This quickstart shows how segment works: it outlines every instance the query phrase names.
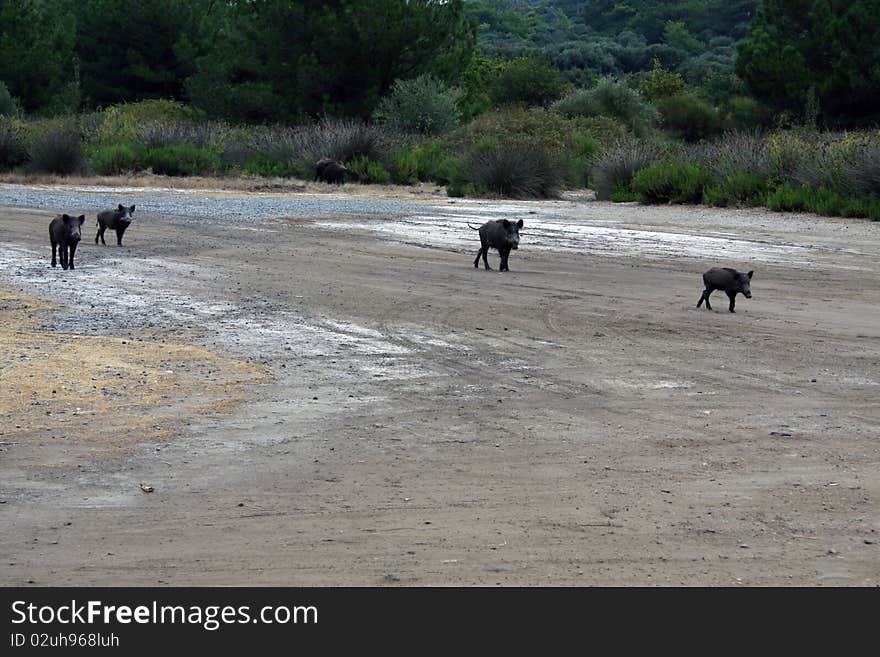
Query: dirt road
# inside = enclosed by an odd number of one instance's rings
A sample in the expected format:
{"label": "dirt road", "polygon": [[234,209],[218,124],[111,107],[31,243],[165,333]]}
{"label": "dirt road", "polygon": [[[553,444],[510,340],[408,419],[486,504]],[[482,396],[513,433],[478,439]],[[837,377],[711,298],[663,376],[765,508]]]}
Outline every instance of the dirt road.
{"label": "dirt road", "polygon": [[[429,194],[410,198],[282,193],[0,187],[0,412],[0,583],[47,585],[814,585],[877,586],[880,576],[880,224],[746,210],[616,205],[578,200],[526,203],[452,200]],[[511,254],[509,274],[473,269],[478,237],[466,225],[501,216],[525,220],[520,250]],[[703,271],[715,265],[755,270],[752,300],[738,298],[736,314],[727,313],[724,294],[713,296],[715,311],[696,310]],[[89,214],[75,273],[49,267],[48,222],[59,210]],[[122,247],[93,245],[95,208],[137,202],[139,214]]]}

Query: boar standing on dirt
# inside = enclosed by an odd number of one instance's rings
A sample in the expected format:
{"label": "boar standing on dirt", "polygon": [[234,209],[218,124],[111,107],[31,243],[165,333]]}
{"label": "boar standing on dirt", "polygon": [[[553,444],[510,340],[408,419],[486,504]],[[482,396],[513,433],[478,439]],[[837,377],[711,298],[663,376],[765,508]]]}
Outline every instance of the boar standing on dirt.
{"label": "boar standing on dirt", "polygon": [[702,275],[705,287],[697,305],[698,309],[705,300],[707,310],[712,310],[709,300],[710,294],[715,290],[722,290],[729,296],[729,312],[734,312],[736,294],[741,293],[747,298],[751,298],[750,283],[754,271],[743,273],[731,268],[712,268]]}
{"label": "boar standing on dirt", "polygon": [[135,205],[127,207],[120,204],[117,209],[102,211],[97,216],[97,221],[98,231],[94,242],[98,244],[99,237],[102,244],[106,245],[104,238],[104,233],[106,229],[114,229],[116,233],[118,246],[122,246],[122,236],[133,220],[132,214],[135,210]]}
{"label": "boar standing on dirt", "polygon": [[81,228],[85,219],[85,215],[74,217],[64,214],[56,216],[50,223],[49,233],[52,250],[51,266],[56,268],[56,248],[59,252],[58,254],[63,270],[74,269],[74,255],[78,244],[81,239]]}
{"label": "boar standing on dirt", "polygon": [[474,267],[478,268],[481,255],[486,270],[490,270],[487,259],[488,250],[495,247],[501,256],[500,271],[509,271],[508,260],[510,251],[518,249],[519,239],[519,231],[524,223],[522,219],[514,223],[506,219],[499,219],[493,221],[489,221],[478,228],[468,225],[471,229],[479,231],[481,245],[474,262]]}
{"label": "boar standing on dirt", "polygon": [[348,170],[343,163],[337,160],[333,160],[328,158],[323,158],[316,163],[315,173],[315,180],[328,183],[343,184],[345,174]]}

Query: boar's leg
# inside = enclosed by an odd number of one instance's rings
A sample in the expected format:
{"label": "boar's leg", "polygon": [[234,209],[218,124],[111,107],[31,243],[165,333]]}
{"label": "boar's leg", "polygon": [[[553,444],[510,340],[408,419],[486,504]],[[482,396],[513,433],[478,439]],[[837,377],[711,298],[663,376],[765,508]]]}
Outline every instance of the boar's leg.
{"label": "boar's leg", "polygon": [[56,255],[57,244],[54,240],[51,240],[52,250],[52,255],[51,264],[52,268],[57,266]]}
{"label": "boar's leg", "polygon": [[735,300],[736,294],[737,293],[733,292],[734,293],[728,292],[729,301],[729,310],[731,313],[735,313]]}
{"label": "boar's leg", "polygon": [[712,310],[709,300],[709,296],[713,290],[709,288],[704,289],[696,307],[699,308],[705,300],[707,310]]}
{"label": "boar's leg", "polygon": [[74,256],[77,245],[76,243],[72,243],[69,247],[69,269],[73,270],[75,269],[74,264]]}
{"label": "boar's leg", "polygon": [[701,303],[705,300],[706,308],[707,310],[711,311],[712,309],[709,298],[711,294],[716,288],[711,287],[707,287],[703,292],[700,301],[697,306],[699,308]]}
{"label": "boar's leg", "polygon": [[510,252],[510,249],[505,249],[500,251],[501,260],[500,267],[500,271],[509,271],[508,260]]}
{"label": "boar's leg", "polygon": [[62,269],[66,270],[68,267],[68,250],[66,245],[62,244],[59,247],[59,256],[60,262]]}
{"label": "boar's leg", "polygon": [[106,229],[106,225],[100,224],[95,240],[95,244],[98,244],[99,237],[102,245],[106,245],[104,238],[104,233]]}
{"label": "boar's leg", "polygon": [[474,267],[477,268],[479,267],[479,261],[481,256],[483,252],[483,248],[481,247],[478,251],[478,252],[474,261]]}
{"label": "boar's leg", "polygon": [[117,246],[122,246],[122,238],[127,226],[121,225],[116,228],[117,242]]}

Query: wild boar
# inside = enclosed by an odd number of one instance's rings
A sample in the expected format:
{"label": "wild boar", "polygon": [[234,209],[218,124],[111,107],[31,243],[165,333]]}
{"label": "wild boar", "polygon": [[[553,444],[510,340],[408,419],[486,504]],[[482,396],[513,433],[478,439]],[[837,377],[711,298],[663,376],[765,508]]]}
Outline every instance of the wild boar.
{"label": "wild boar", "polygon": [[500,266],[500,271],[509,271],[508,258],[511,250],[517,249],[520,240],[519,231],[525,222],[521,219],[515,223],[505,219],[489,221],[477,228],[468,224],[471,229],[479,231],[481,246],[474,261],[474,267],[478,268],[481,256],[486,270],[490,270],[487,259],[488,249],[493,248],[498,250],[501,259]]}
{"label": "wild boar", "polygon": [[51,266],[56,268],[56,248],[63,269],[75,270],[74,259],[75,252],[81,237],[81,228],[85,219],[85,214],[78,217],[72,217],[66,214],[56,216],[49,224],[49,234],[52,250]]}
{"label": "wild boar", "polygon": [[750,283],[754,272],[741,273],[731,268],[713,268],[702,274],[705,287],[697,305],[698,309],[705,300],[707,310],[712,310],[709,300],[710,294],[715,290],[722,290],[729,296],[729,309],[730,313],[735,313],[735,298],[737,293],[741,293],[747,298],[751,298]]}
{"label": "wild boar", "polygon": [[316,163],[316,170],[315,181],[319,180],[328,183],[343,184],[345,175],[349,171],[341,161],[323,158]]}
{"label": "wild boar", "polygon": [[97,216],[97,221],[98,231],[94,242],[97,244],[99,239],[103,245],[107,245],[104,239],[104,233],[106,229],[114,229],[116,233],[118,246],[122,246],[122,237],[126,230],[133,221],[133,213],[135,210],[135,205],[127,207],[120,204],[117,209],[101,211]]}

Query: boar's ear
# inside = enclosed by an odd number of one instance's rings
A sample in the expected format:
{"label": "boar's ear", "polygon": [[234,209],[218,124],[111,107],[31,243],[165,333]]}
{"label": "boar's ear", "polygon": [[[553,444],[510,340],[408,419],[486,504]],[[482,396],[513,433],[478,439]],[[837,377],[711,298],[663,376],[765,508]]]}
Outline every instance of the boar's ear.
{"label": "boar's ear", "polygon": [[84,223],[85,219],[85,215],[80,215],[78,218],[78,220],[81,226]]}
{"label": "boar's ear", "polygon": [[135,210],[135,205],[131,205],[129,210],[130,212],[134,212]]}
{"label": "boar's ear", "polygon": [[748,278],[751,279],[753,275],[754,272],[753,271],[749,271],[747,274]]}
{"label": "boar's ear", "polygon": [[68,215],[67,214],[63,214],[61,218],[64,223],[68,223],[70,222],[72,218]]}
{"label": "boar's ear", "polygon": [[119,204],[117,208],[117,211],[121,211],[120,212],[124,211],[124,206],[121,204]]}
{"label": "boar's ear", "polygon": [[505,218],[506,219],[502,219],[504,228],[509,228],[511,224],[511,222]]}
{"label": "boar's ear", "polygon": [[517,228],[522,228],[524,224],[524,222],[521,218],[517,223]]}

